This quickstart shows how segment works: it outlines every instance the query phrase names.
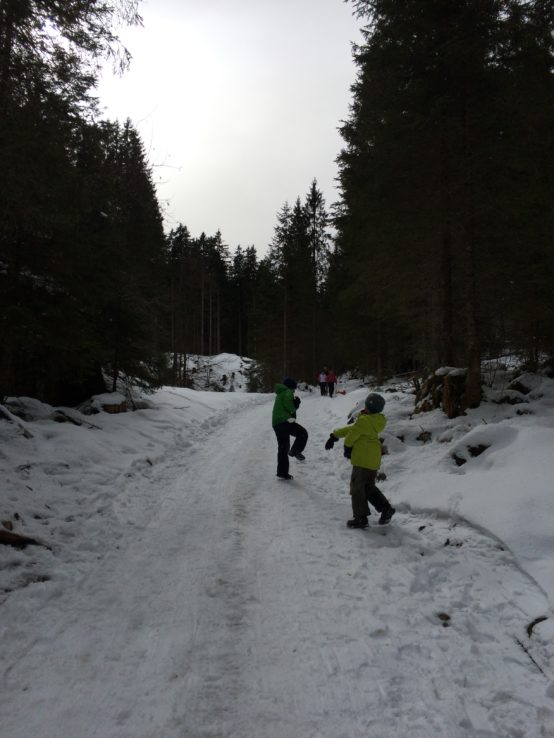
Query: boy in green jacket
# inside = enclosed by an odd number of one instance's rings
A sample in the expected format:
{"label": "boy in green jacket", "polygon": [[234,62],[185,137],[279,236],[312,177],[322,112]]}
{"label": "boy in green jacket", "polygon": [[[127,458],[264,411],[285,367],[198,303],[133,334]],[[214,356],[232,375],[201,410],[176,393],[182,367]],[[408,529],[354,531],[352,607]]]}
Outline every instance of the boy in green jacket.
{"label": "boy in green jacket", "polygon": [[[306,457],[302,454],[308,439],[308,433],[301,425],[296,422],[296,411],[300,404],[300,398],[294,396],[294,391],[297,386],[296,380],[288,377],[275,385],[276,395],[272,415],[272,426],[277,438],[278,445],[277,468],[277,477],[287,480],[294,478],[289,473],[289,455],[300,461],[304,461]],[[290,436],[296,437],[291,449],[290,447]]]}
{"label": "boy in green jacket", "polygon": [[354,424],[333,430],[325,445],[328,451],[340,437],[344,437],[344,455],[351,460],[352,468],[350,484],[350,492],[352,501],[353,519],[347,521],[348,528],[367,528],[368,524],[367,517],[370,513],[368,500],[380,514],[379,525],[387,524],[394,514],[395,510],[380,490],[376,487],[375,482],[381,459],[381,447],[379,435],[386,425],[386,419],[382,412],[386,401],[380,394],[370,393],[365,401],[365,407],[358,416]]}

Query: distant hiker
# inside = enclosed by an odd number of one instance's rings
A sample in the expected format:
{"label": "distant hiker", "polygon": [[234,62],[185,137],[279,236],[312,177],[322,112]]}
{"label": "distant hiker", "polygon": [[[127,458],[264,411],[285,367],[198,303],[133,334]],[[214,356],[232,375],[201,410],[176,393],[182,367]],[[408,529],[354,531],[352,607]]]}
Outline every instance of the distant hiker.
{"label": "distant hiker", "polygon": [[380,394],[372,393],[366,397],[363,410],[359,414],[354,424],[344,426],[333,430],[325,445],[326,450],[332,449],[340,437],[344,437],[344,456],[350,459],[352,466],[350,485],[353,519],[346,521],[349,528],[364,528],[368,526],[367,516],[371,514],[368,501],[381,513],[379,524],[387,524],[394,514],[395,510],[380,490],[376,487],[375,482],[381,459],[381,449],[379,434],[386,426],[386,419],[382,412],[386,401]]}
{"label": "distant hiker", "polygon": [[321,396],[325,396],[327,393],[327,380],[328,382],[327,373],[327,369],[325,366],[318,376],[318,381],[320,386]]}
{"label": "distant hiker", "polygon": [[[296,422],[296,411],[301,403],[300,398],[294,396],[294,391],[297,386],[296,380],[286,377],[282,382],[275,385],[275,398],[272,415],[272,426],[277,438],[278,445],[277,466],[277,477],[288,480],[294,478],[289,473],[289,456],[294,457],[300,461],[304,461],[306,457],[302,454],[308,439],[308,433],[301,425]],[[290,449],[290,436],[296,437]]]}
{"label": "distant hiker", "polygon": [[329,397],[333,397],[335,386],[337,382],[337,377],[333,369],[327,372],[327,385],[328,389]]}

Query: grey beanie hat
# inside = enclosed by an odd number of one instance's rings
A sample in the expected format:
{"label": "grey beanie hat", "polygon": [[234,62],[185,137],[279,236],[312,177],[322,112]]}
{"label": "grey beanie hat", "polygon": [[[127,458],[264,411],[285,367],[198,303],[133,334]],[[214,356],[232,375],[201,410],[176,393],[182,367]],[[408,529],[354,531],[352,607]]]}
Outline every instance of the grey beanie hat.
{"label": "grey beanie hat", "polygon": [[365,400],[365,407],[369,413],[380,413],[384,409],[385,403],[385,399],[380,395],[376,393],[370,393]]}

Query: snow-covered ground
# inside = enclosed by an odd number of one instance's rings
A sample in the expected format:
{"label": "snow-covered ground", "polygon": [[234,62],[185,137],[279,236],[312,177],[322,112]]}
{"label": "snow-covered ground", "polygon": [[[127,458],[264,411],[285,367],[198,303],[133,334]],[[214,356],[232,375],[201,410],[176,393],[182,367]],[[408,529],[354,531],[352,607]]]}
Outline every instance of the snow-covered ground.
{"label": "snow-covered ground", "polygon": [[338,446],[325,452],[324,441],[368,390],[349,383],[346,396],[324,397],[304,391],[298,419],[310,432],[305,463],[291,461],[292,483],[275,479],[276,443],[270,421],[273,396],[165,388],[149,398],[150,407],[130,413],[83,416],[67,410],[82,426],[48,420],[51,408],[26,402],[35,419],[17,425],[0,418],[0,520],[45,546],[0,547],[0,628],[1,643],[0,734],[14,738],[543,738],[554,736],[554,551],[552,531],[554,516],[554,381],[537,377],[523,404],[487,404],[452,421],[438,411],[412,417],[413,397],[407,384],[382,388],[387,400],[383,490],[398,511],[389,527],[380,527],[374,514],[369,530],[347,530],[349,465]]}
{"label": "snow-covered ground", "polygon": [[251,391],[249,374],[256,370],[256,364],[252,359],[227,353],[222,353],[213,356],[187,355],[187,366],[188,378],[193,388],[201,390],[208,389],[214,389],[218,391],[231,391],[244,392]]}

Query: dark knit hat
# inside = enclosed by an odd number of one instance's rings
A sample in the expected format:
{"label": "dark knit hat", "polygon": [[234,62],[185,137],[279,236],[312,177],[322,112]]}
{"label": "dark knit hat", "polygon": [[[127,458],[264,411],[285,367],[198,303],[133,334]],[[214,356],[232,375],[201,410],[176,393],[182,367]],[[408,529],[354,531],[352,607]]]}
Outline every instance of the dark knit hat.
{"label": "dark knit hat", "polygon": [[365,400],[365,407],[369,413],[380,413],[384,409],[385,403],[385,399],[380,395],[376,393],[370,393]]}
{"label": "dark knit hat", "polygon": [[285,377],[283,380],[283,384],[287,387],[292,390],[295,390],[297,387],[297,383],[295,379],[289,377]]}

